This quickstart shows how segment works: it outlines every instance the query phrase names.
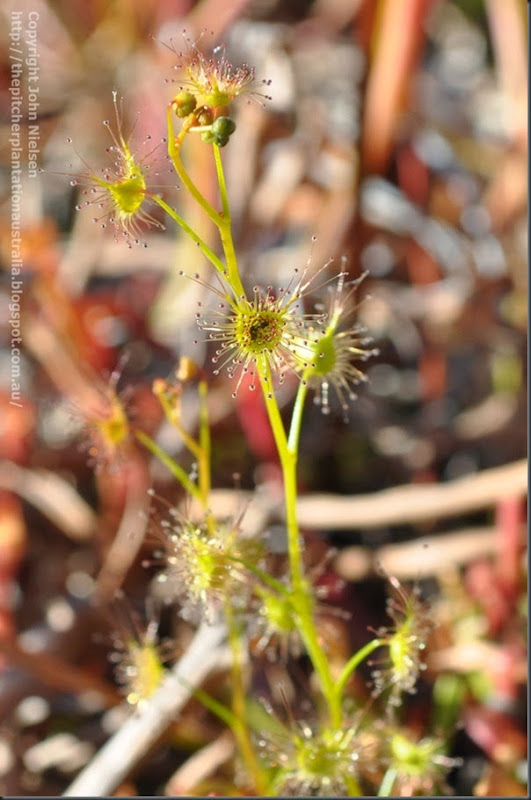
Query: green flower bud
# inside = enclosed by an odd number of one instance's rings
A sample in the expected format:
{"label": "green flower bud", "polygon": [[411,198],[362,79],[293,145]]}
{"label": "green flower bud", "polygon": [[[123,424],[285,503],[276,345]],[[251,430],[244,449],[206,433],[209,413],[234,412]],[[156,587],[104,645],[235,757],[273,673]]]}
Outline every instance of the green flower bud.
{"label": "green flower bud", "polygon": [[204,106],[199,112],[197,116],[197,126],[208,126],[212,125],[213,119],[213,114],[211,108]]}
{"label": "green flower bud", "polygon": [[195,110],[197,103],[196,97],[188,91],[180,91],[174,99],[175,111],[179,118],[185,118]]}
{"label": "green flower bud", "polygon": [[216,137],[214,133],[213,133],[211,129],[207,129],[209,130],[206,130],[201,133],[201,137],[204,142],[209,144],[212,143],[216,142]]}
{"label": "green flower bud", "polygon": [[220,138],[228,138],[235,131],[236,125],[234,121],[229,117],[224,116],[220,116],[213,122],[212,129],[216,136]]}

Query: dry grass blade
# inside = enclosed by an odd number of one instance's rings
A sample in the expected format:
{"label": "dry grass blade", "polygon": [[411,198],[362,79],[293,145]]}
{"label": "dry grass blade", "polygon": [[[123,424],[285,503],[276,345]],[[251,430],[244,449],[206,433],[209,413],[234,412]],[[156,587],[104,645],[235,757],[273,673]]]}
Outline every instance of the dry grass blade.
{"label": "dry grass blade", "polygon": [[411,79],[412,67],[419,55],[423,39],[423,22],[432,0],[404,0],[400,4],[391,0],[387,0],[380,5],[380,24],[377,28],[373,61],[368,80],[362,147],[362,156],[363,168],[366,173],[385,171],[393,146],[397,123],[408,83]]}

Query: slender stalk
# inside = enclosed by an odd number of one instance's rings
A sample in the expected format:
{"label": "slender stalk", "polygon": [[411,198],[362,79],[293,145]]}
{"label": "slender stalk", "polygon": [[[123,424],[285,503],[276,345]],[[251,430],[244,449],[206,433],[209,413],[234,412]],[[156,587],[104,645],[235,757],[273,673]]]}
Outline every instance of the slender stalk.
{"label": "slender stalk", "polygon": [[[266,572],[243,560],[238,558],[231,559],[236,563],[240,563],[247,569],[264,583],[280,595],[288,599],[290,595],[290,590],[282,583]],[[264,588],[258,585],[254,588],[258,595],[263,597],[267,596],[267,591],[263,589]]]}
{"label": "slender stalk", "polygon": [[285,496],[288,551],[290,561],[292,584],[295,591],[300,592],[304,588],[304,582],[302,564],[302,556],[300,544],[300,534],[296,509],[297,487],[297,455],[287,450],[281,456],[281,463],[283,475]]}
{"label": "slender stalk", "polygon": [[288,440],[288,449],[293,453],[297,453],[298,449],[302,422],[302,416],[308,388],[306,373],[302,376],[297,393],[293,410]]}
{"label": "slender stalk", "polygon": [[199,386],[199,397],[200,401],[199,416],[199,485],[201,493],[204,499],[205,505],[208,504],[211,487],[211,443],[209,421],[208,416],[207,399],[208,387],[206,381],[200,379]]}
{"label": "slender stalk", "polygon": [[313,601],[308,584],[304,577],[297,512],[297,456],[303,405],[306,389],[305,383],[301,383],[294,411],[290,432],[291,447],[287,439],[277,402],[273,394],[271,370],[266,362],[258,363],[258,369],[266,407],[278,451],[282,469],[284,486],[288,548],[293,596],[293,602],[299,621],[301,635],[315,670],[319,678],[333,726],[339,726],[341,719],[340,697],[336,694],[334,682],[327,658],[319,642],[313,616]]}
{"label": "slender stalk", "polygon": [[191,453],[200,462],[203,458],[202,449],[200,445],[182,426],[179,421],[174,421],[173,425],[176,430],[183,440],[184,444]]}
{"label": "slender stalk", "polygon": [[200,380],[198,389],[199,397],[199,431],[198,454],[198,484],[205,513],[205,520],[210,534],[214,533],[216,522],[215,518],[210,509],[211,473],[211,442],[207,403],[208,386],[205,380]]}
{"label": "slender stalk", "polygon": [[348,790],[348,796],[354,797],[361,796],[363,794],[359,785],[356,779],[352,776],[348,776],[344,779]]}
{"label": "slender stalk", "polygon": [[201,206],[209,218],[219,227],[221,217],[219,213],[215,210],[199,190],[186,171],[180,157],[180,146],[184,137],[187,132],[187,128],[184,125],[179,135],[176,138],[173,123],[172,108],[171,103],[167,110],[168,152],[178,176],[199,205]]}
{"label": "slender stalk", "polygon": [[[268,415],[282,466],[285,496],[288,549],[293,597],[293,604],[300,621],[301,633],[306,647],[320,680],[334,724],[340,724],[341,712],[334,690],[333,680],[326,656],[319,644],[313,618],[313,601],[303,572],[296,504],[297,500],[296,476],[298,445],[305,397],[307,389],[306,382],[302,381],[298,393],[291,426],[289,443],[274,393],[270,366],[267,361],[258,359],[258,372]],[[237,295],[244,292],[239,273],[232,235],[230,210],[222,161],[219,147],[213,145],[216,168],[222,204],[223,216],[218,224],[228,271],[228,281]]]}
{"label": "slender stalk", "polygon": [[185,125],[176,138],[174,129],[171,104],[167,111],[168,141],[168,152],[178,176],[196,201],[218,228],[227,264],[226,268],[207,246],[172,209],[165,208],[201,248],[218,271],[227,276],[228,281],[233,289],[236,296],[244,295],[244,290],[239,273],[238,265],[232,236],[230,212],[226,185],[219,147],[213,144],[217,176],[223,210],[221,214],[215,210],[198,189],[188,174],[180,157],[180,147],[187,130]]}
{"label": "slender stalk", "polygon": [[298,449],[304,404],[307,392],[307,384],[303,377],[299,386],[292,414],[289,436],[286,442],[281,442],[282,446],[279,450],[283,471],[286,496],[286,519],[288,531],[288,544],[294,587],[296,591],[302,583],[302,560],[300,550],[300,538],[297,511],[297,498],[298,494],[296,481],[298,454]]}
{"label": "slender stalk", "polygon": [[[319,643],[313,615],[313,605],[308,587],[304,580],[299,589],[296,588],[298,603],[301,607],[301,630],[307,649],[315,668],[319,675],[324,694],[327,699],[330,716],[333,724],[338,725],[341,720],[341,695],[335,691],[334,681],[326,655]],[[297,460],[304,405],[308,389],[307,375],[303,374],[300,384],[293,409],[287,447],[290,457],[284,468],[286,499],[286,517],[291,520],[291,525],[297,531],[296,536],[297,546],[299,546],[299,529],[297,513],[297,497],[296,476]],[[299,552],[299,562],[302,571],[302,560]],[[292,540],[295,541],[295,533]]]}
{"label": "slender stalk", "polygon": [[287,440],[284,426],[276,400],[274,397],[271,371],[266,361],[258,359],[257,366],[265,403],[272,429],[278,452],[281,459],[287,450]]}
{"label": "slender stalk", "polygon": [[200,490],[191,480],[185,470],[149,437],[148,435],[141,431],[136,431],[135,436],[153,455],[161,461],[179,482],[188,493],[202,504],[203,499]]}
{"label": "slender stalk", "polygon": [[[208,389],[206,381],[200,379],[198,388],[199,400],[199,440],[197,441],[188,433],[181,423],[180,404],[169,396],[163,391],[157,391],[156,393],[168,421],[180,435],[188,449],[196,458],[198,471],[197,486],[190,481],[190,485],[194,485],[197,493],[195,497],[199,500],[205,512],[205,518],[210,532],[212,532],[215,524],[215,520],[209,508],[211,484],[211,446],[207,407],[207,397]],[[161,450],[155,451],[157,445],[144,434],[145,439],[141,439],[147,447],[169,467],[174,473],[178,472],[181,477],[181,483],[184,474],[190,480],[182,468]]]}
{"label": "slender stalk", "polygon": [[320,645],[313,614],[313,601],[309,586],[304,582],[300,589],[294,592],[293,603],[296,609],[299,623],[299,629],[307,651],[320,682],[322,691],[326,702],[331,723],[334,728],[340,728],[342,716],[341,703],[341,698],[336,694],[334,682],[326,654]]}
{"label": "slender stalk", "polygon": [[162,198],[157,195],[151,195],[153,201],[159,205],[190,237],[199,247],[203,253],[216,269],[223,274],[226,270],[225,264],[219,258],[175,210],[165,202]]}
{"label": "slender stalk", "polygon": [[170,399],[166,396],[164,392],[159,392],[157,395],[161,404],[166,417],[169,423],[173,426],[180,436],[188,450],[199,460],[202,454],[200,445],[186,430],[181,424],[180,419],[180,406],[173,404]]}
{"label": "slender stalk", "polygon": [[245,294],[239,272],[238,264],[233,241],[230,209],[227,190],[220,149],[216,144],[213,144],[214,157],[216,166],[216,170],[222,204],[222,215],[217,223],[227,265],[227,278],[235,293],[236,297]]}
{"label": "slender stalk", "polygon": [[222,212],[224,220],[229,220],[231,219],[228,196],[220,149],[216,144],[213,144],[214,157],[216,166],[216,170],[222,204]]}
{"label": "slender stalk", "polygon": [[236,297],[240,297],[245,296],[245,291],[239,274],[234,247],[230,225],[224,223],[219,226],[220,237],[227,264],[227,279],[234,291]]}
{"label": "slender stalk", "polygon": [[343,669],[336,683],[335,690],[337,696],[340,701],[348,680],[351,674],[368,655],[376,649],[384,645],[385,644],[384,640],[378,639],[374,639],[355,653],[349,660]]}
{"label": "slender stalk", "polygon": [[232,711],[234,722],[233,731],[238,743],[242,757],[253,780],[255,790],[263,796],[266,792],[266,787],[256,755],[252,745],[246,721],[245,699],[246,695],[243,683],[242,664],[242,648],[241,633],[238,628],[230,601],[226,601],[225,606],[228,634],[228,641],[232,654],[231,674],[232,678]]}

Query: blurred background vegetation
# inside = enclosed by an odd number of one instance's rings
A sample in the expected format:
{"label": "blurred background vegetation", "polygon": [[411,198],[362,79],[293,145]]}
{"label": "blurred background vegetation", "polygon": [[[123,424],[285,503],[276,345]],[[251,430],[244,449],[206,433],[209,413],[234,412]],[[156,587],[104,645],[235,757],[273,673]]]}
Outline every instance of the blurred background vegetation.
{"label": "blurred background vegetation", "polygon": [[[132,547],[112,588],[122,583],[134,607],[142,611],[149,575],[142,566],[149,486],[174,503],[179,496],[164,469],[137,450],[113,471],[94,471],[85,446],[87,422],[74,401],[82,392],[101,395],[125,351],[120,381],[134,425],[157,435],[160,444],[178,457],[181,444],[164,425],[150,386],[155,376],[169,376],[183,354],[192,357],[211,375],[214,486],[231,493],[236,482],[245,493],[258,485],[270,500],[268,525],[282,524],[274,501],[279,474],[269,429],[257,395],[241,391],[234,403],[226,376],[212,377],[211,350],[197,338],[193,311],[202,287],[177,276],[179,270],[209,275],[200,253],[178,230],[146,231],[147,247],[129,249],[75,206],[82,199],[67,174],[82,171],[81,155],[96,170],[105,164],[113,88],[123,100],[124,129],[137,141],[163,139],[165,106],[172,97],[175,56],[166,44],[181,50],[183,28],[193,38],[208,29],[233,63],[250,62],[260,78],[271,79],[272,102],[239,104],[236,132],[224,152],[238,251],[248,283],[288,283],[294,268],[345,256],[352,278],[369,273],[360,287],[358,316],[380,351],[365,365],[367,378],[345,424],[338,405],[328,417],[309,404],[301,438],[300,494],[327,493],[352,498],[402,485],[421,490],[522,461],[526,455],[527,220],[527,26],[524,0],[201,0],[82,0],[5,2],[0,13],[2,267],[0,314],[2,374],[9,375],[9,151],[10,11],[38,12],[40,176],[23,178],[23,375],[21,408],[10,404],[9,381],[0,391],[0,651],[0,778],[3,794],[59,795],[112,729],[109,710],[120,700],[107,659],[109,644],[91,635],[108,627],[106,611],[87,602],[111,545],[125,530]],[[335,524],[331,499],[321,498],[320,524],[306,524],[310,554],[332,542],[341,553],[322,581],[344,580],[333,601],[354,615],[351,623],[330,622],[340,651],[364,640],[367,626],[381,623],[385,598],[376,564],[404,579],[425,580],[439,625],[425,688],[408,713],[421,729],[440,676],[464,678],[451,722],[460,724],[452,747],[465,761],[451,780],[456,794],[525,795],[525,618],[524,504],[522,479],[501,471],[483,485],[478,499],[445,508],[445,494],[433,513],[393,515],[393,499],[375,522],[357,519],[354,505]],[[172,794],[171,776],[189,751],[220,735],[216,721],[195,707],[122,789],[121,794]],[[187,143],[187,164],[207,196],[215,200],[215,173],[210,151],[200,140]],[[160,178],[171,201],[214,247],[213,232],[163,164]],[[179,649],[185,647],[187,626],[164,621]],[[185,419],[195,425],[195,400],[184,394]],[[41,747],[59,735],[70,736],[65,759],[65,739],[54,750]],[[281,392],[288,410],[296,387],[288,380]],[[429,543],[425,564],[421,550],[404,549],[420,539]],[[415,510],[414,490],[406,503]]]}

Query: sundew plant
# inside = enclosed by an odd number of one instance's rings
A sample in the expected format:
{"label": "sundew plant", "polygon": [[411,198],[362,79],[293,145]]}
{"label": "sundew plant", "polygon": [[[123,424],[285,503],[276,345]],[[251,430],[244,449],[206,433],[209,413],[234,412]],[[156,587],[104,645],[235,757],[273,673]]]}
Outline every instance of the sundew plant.
{"label": "sundew plant", "polygon": [[[89,428],[101,457],[124,458],[133,439],[164,464],[186,494],[179,508],[170,507],[154,525],[156,544],[148,564],[164,594],[188,623],[199,628],[222,626],[229,656],[230,693],[219,697],[199,686],[199,677],[190,674],[180,684],[230,729],[235,746],[231,787],[242,794],[264,796],[388,796],[396,792],[431,795],[446,790],[446,773],[455,762],[446,755],[443,737],[421,735],[401,724],[401,709],[406,695],[415,692],[431,627],[429,612],[414,590],[405,589],[396,578],[389,577],[389,626],[368,634],[366,643],[339,663],[330,653],[318,619],[327,598],[317,589],[319,566],[307,564],[297,513],[297,484],[301,429],[307,404],[312,398],[325,415],[335,408],[347,416],[358,384],[364,381],[363,362],[373,355],[369,339],[356,321],[357,289],[363,276],[351,279],[346,263],[296,266],[288,286],[250,285],[241,270],[233,239],[230,200],[222,155],[236,129],[238,102],[267,103],[267,83],[258,81],[251,66],[232,66],[221,47],[205,53],[204,37],[175,52],[176,72],[166,113],[168,158],[182,192],[187,192],[217,230],[219,246],[210,246],[159,189],[150,154],[137,156],[124,132],[122,101],[114,94],[116,120],[109,122],[111,167],[99,172],[87,168],[73,180],[83,186],[81,212],[96,210],[96,224],[109,225],[127,245],[141,244],[145,226],[161,227],[161,211],[188,235],[211,265],[209,277],[183,269],[183,280],[197,280],[214,301],[196,310],[198,337],[212,348],[212,373],[229,377],[234,399],[242,392],[261,393],[281,466],[286,533],[286,569],[273,568],[265,530],[250,534],[245,527],[245,507],[234,518],[217,518],[211,503],[211,441],[208,413],[209,377],[190,357],[183,357],[173,377],[154,380],[153,391],[165,416],[193,457],[192,473],[170,456],[136,419],[133,423],[113,385],[101,413],[92,418]],[[172,656],[157,639],[156,626],[151,623],[147,630],[120,637],[117,676],[140,721],[171,669]],[[307,674],[307,696],[272,706],[251,689],[251,675],[262,659],[281,662]],[[217,178],[218,201],[212,204],[198,188],[186,149],[193,136],[211,153]],[[186,430],[181,407],[184,388],[194,387],[199,411],[197,431]],[[296,392],[287,423],[279,402],[279,391],[287,377],[295,383]],[[370,682],[369,700],[355,689],[359,681]]]}

